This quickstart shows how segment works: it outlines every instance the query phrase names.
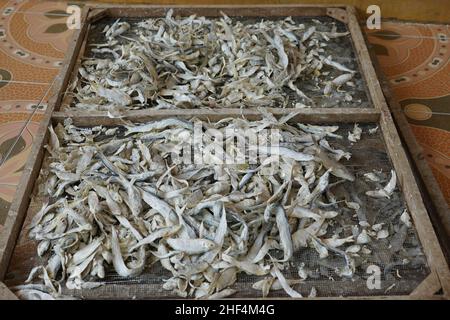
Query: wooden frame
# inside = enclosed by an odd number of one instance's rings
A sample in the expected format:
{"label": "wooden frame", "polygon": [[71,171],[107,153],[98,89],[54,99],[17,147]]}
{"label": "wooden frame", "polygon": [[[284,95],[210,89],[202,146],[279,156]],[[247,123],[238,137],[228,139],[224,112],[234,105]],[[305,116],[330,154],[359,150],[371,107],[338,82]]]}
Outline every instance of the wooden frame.
{"label": "wooden frame", "polygon": [[[89,25],[104,16],[161,16],[169,8],[174,8],[175,13],[190,14],[194,12],[203,15],[218,15],[223,9],[228,15],[269,16],[328,15],[346,23],[351,34],[356,56],[374,108],[299,109],[295,119],[307,122],[378,122],[388,155],[397,174],[399,183],[425,253],[430,271],[429,276],[408,296],[391,296],[361,297],[365,299],[415,299],[419,298],[430,299],[446,299],[450,293],[450,272],[429,218],[410,166],[381,89],[359,26],[355,10],[352,6],[336,5],[281,5],[270,6],[140,6],[112,7],[104,6],[84,7],[82,15],[82,26],[75,33],[62,70],[56,82],[55,94],[49,102],[45,115],[42,121],[16,193],[8,214],[3,231],[0,235],[0,280],[4,279],[16,241],[26,215],[32,190],[39,173],[44,155],[43,147],[48,141],[47,128],[52,121],[61,121],[67,117],[71,117],[77,125],[115,125],[120,120],[110,118],[103,112],[88,113],[73,111],[56,111],[63,101],[65,90],[81,57],[82,49],[86,42]],[[192,115],[192,110],[148,110],[128,111],[122,115],[125,119],[143,121],[171,116],[185,116]],[[209,118],[213,120],[228,116],[245,116],[250,119],[258,117],[258,111],[250,109],[222,109],[206,110],[196,110],[196,117]],[[0,299],[15,297],[0,281]],[[292,113],[294,109],[267,109],[278,115]],[[435,295],[439,290],[443,290],[441,295]]]}

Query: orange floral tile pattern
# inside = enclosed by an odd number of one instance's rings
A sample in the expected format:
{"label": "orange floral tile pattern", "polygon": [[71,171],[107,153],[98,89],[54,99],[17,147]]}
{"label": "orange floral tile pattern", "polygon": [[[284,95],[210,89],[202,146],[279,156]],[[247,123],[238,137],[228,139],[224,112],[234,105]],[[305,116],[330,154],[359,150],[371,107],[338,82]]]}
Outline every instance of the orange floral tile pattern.
{"label": "orange floral tile pattern", "polygon": [[72,36],[72,30],[68,30],[66,26],[65,10],[67,5],[63,2],[28,0],[16,0],[12,1],[0,0],[0,165],[0,229],[13,198],[34,139],[47,104],[48,96],[47,91],[54,78],[58,73],[65,55],[65,51]]}
{"label": "orange floral tile pattern", "polygon": [[443,196],[447,199],[449,199],[450,197],[450,181],[447,176],[440,171],[432,167],[432,171],[443,193]]}
{"label": "orange floral tile pattern", "polygon": [[450,25],[436,25],[388,22],[384,22],[381,30],[367,30],[368,38],[376,53],[382,69],[389,80],[395,98],[401,106],[411,126],[416,138],[423,148],[426,158],[447,201],[450,206]]}
{"label": "orange floral tile pattern", "polygon": [[7,120],[9,116],[13,118],[18,114],[28,117],[28,113],[33,112],[37,107],[37,113],[43,113],[48,105],[46,100],[40,101],[32,100],[26,101],[28,100],[4,100],[0,102],[0,122]]}
{"label": "orange floral tile pattern", "polygon": [[423,145],[431,149],[438,150],[446,157],[450,157],[450,144],[448,138],[448,131],[446,131],[434,128],[415,125],[411,125],[412,130],[417,138],[418,142]]}
{"label": "orange floral tile pattern", "polygon": [[449,94],[450,72],[449,60],[450,56],[450,27],[443,25],[433,25],[394,23],[383,23],[381,31],[368,31],[368,39],[378,52],[378,58],[384,72],[390,81],[395,95],[399,101],[408,98],[423,98],[438,97]]}
{"label": "orange floral tile pattern", "polygon": [[[23,146],[19,138],[26,122],[18,120],[20,121],[14,121],[4,122],[0,124],[0,163],[3,163],[0,167],[0,210],[8,210],[10,202],[11,202],[15,192],[17,184],[20,178],[21,172],[21,167],[15,167],[14,165],[19,163],[18,161],[21,156],[20,148]],[[0,215],[0,224],[2,224],[6,214]]]}
{"label": "orange floral tile pattern", "polygon": [[0,101],[9,100],[12,98],[19,100],[31,100],[40,99],[45,93],[48,88],[48,85],[42,85],[15,83],[10,83],[0,89]]}
{"label": "orange floral tile pattern", "polygon": [[[67,46],[72,32],[63,32],[68,30],[66,24],[65,11],[67,4],[59,2],[32,2],[26,2],[22,5],[18,7],[20,11],[25,13],[18,13],[14,15],[10,22],[10,34],[15,41],[16,45],[26,50],[40,55],[45,59],[45,66],[54,67],[52,63],[61,61],[64,57],[64,51]],[[50,15],[46,12],[52,13],[57,15]],[[34,13],[26,13],[28,11]]]}
{"label": "orange floral tile pattern", "polygon": [[1,113],[0,116],[0,125],[2,124],[19,121],[20,122],[24,122],[24,126],[30,116],[28,113],[19,113],[13,112],[15,113],[10,112],[12,113]]}

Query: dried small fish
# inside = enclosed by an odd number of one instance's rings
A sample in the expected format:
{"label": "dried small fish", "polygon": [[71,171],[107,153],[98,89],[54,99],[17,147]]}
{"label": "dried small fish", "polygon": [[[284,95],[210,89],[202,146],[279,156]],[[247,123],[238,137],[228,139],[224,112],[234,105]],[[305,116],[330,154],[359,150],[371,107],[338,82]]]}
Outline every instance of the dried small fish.
{"label": "dried small fish", "polygon": [[336,161],[332,159],[324,152],[323,153],[322,149],[319,147],[316,148],[316,152],[317,158],[321,160],[320,161],[325,167],[326,168],[331,170],[331,173],[337,177],[345,179],[350,181],[354,181],[355,179],[354,175],[349,172],[349,170],[347,170],[345,166]]}
{"label": "dried small fish", "polygon": [[302,298],[302,295],[293,289],[292,289],[288,283],[288,282],[279,269],[275,266],[274,266],[271,272],[275,278],[276,277],[279,281],[279,282],[282,287],[286,292],[289,296],[296,298]]}
{"label": "dried small fish", "polygon": [[[199,17],[174,17],[171,10],[167,10],[166,16],[144,19],[138,22],[116,21],[104,29],[104,40],[92,45],[92,53],[101,54],[103,58],[83,57],[78,70],[78,78],[70,86],[75,101],[68,108],[105,111],[112,117],[122,117],[122,111],[148,108],[165,109],[209,107],[283,107],[289,104],[300,106],[305,106],[284,94],[286,89],[292,90],[303,100],[311,105],[316,104],[296,84],[310,81],[325,91],[326,95],[350,80],[356,72],[331,58],[328,43],[334,43],[333,39],[345,36],[349,33],[336,32],[334,26],[327,28],[327,24],[316,25],[312,21],[307,28],[302,24],[290,23],[290,18],[242,23],[237,19],[223,16],[219,18]],[[326,77],[331,72],[334,78],[326,82]],[[331,71],[324,71],[324,65]]]}
{"label": "dried small fish", "polygon": [[298,267],[298,274],[301,279],[304,280],[308,278],[308,274],[306,270],[305,269],[305,263],[301,263]]}
{"label": "dried small fish", "polygon": [[381,229],[383,230],[378,231],[377,235],[377,239],[384,239],[388,237],[389,236],[389,232],[385,229]]}
{"label": "dried small fish", "polygon": [[372,225],[372,229],[371,227],[372,230],[377,232],[381,230],[383,227],[384,223],[378,223],[380,224],[376,224]]}
{"label": "dried small fish", "polygon": [[[281,282],[278,278],[271,277],[267,277],[254,283],[251,287],[256,290],[261,290],[263,294],[263,297],[266,297],[268,295],[269,291],[273,291],[282,290],[284,289]],[[289,286],[297,284],[302,283],[303,280],[295,279],[286,279],[286,281]]]}
{"label": "dried small fish", "polygon": [[347,206],[347,207],[351,209],[356,210],[356,211],[360,209],[361,206],[357,203],[355,202],[347,201],[345,202]]}
{"label": "dried small fish", "polygon": [[256,282],[251,287],[256,290],[261,290],[262,292],[263,297],[267,297],[274,281],[275,281],[275,278],[271,277],[268,277]]}
{"label": "dried small fish", "polygon": [[222,258],[223,260],[240,269],[248,274],[256,275],[260,276],[265,275],[269,272],[270,266],[260,266],[262,265],[252,263],[248,261],[240,261],[226,254],[222,254]]}
{"label": "dried small fish", "polygon": [[359,245],[352,245],[348,247],[347,247],[345,251],[348,253],[357,253],[361,250],[361,246]]}
{"label": "dried small fish", "polygon": [[328,58],[323,59],[323,62],[328,65],[333,67],[340,71],[352,73],[356,71],[352,70],[351,70],[339,63],[330,59],[332,57],[328,57]]}
{"label": "dried small fish", "polygon": [[178,251],[185,252],[188,254],[198,254],[206,252],[212,250],[216,245],[214,242],[206,239],[192,239],[170,238],[166,241],[172,248]]}
{"label": "dried small fish", "polygon": [[371,241],[370,237],[365,229],[363,229],[359,235],[358,235],[356,240],[357,242],[357,244],[365,244],[370,242]]}
{"label": "dried small fish", "polygon": [[180,226],[170,226],[168,227],[164,227],[156,230],[151,233],[151,234],[144,238],[140,239],[140,241],[130,248],[129,251],[134,251],[135,249],[144,245],[151,244],[158,239],[167,237],[177,233],[180,228]]}
{"label": "dried small fish", "polygon": [[236,282],[237,278],[237,273],[238,269],[234,267],[230,267],[221,272],[219,276],[215,282],[211,284],[211,288],[215,288],[216,291],[219,292],[228,287],[233,285]]}
{"label": "dried small fish", "polygon": [[292,257],[293,253],[293,245],[290,231],[289,226],[284,209],[280,205],[275,208],[276,221],[280,235],[280,242],[284,252],[284,256],[283,261],[288,261]]}
{"label": "dried small fish", "polygon": [[143,270],[145,266],[145,251],[142,246],[139,253],[139,257],[140,261],[134,268],[130,268],[125,265],[122,255],[118,238],[116,230],[112,227],[111,234],[111,247],[113,259],[112,261],[114,266],[115,271],[121,276],[126,277],[135,276],[140,274]]}
{"label": "dried small fish", "polygon": [[380,178],[375,174],[371,172],[372,173],[365,173],[364,176],[367,180],[369,180],[373,182],[379,182],[380,180]]}
{"label": "dried small fish", "polygon": [[350,81],[353,77],[353,73],[347,73],[339,76],[328,82],[327,83],[324,89],[324,95],[329,95],[333,89],[334,88],[338,88],[344,84]]}
{"label": "dried small fish", "polygon": [[400,217],[400,221],[406,225],[407,227],[411,227],[412,225],[412,223],[409,215],[407,209],[405,209],[401,215]]}
{"label": "dried small fish", "polygon": [[378,130],[378,126],[375,127],[368,130],[371,135],[376,133]]}
{"label": "dried small fish", "polygon": [[394,170],[391,170],[391,177],[388,183],[383,189],[379,189],[374,191],[367,191],[366,194],[367,195],[371,197],[380,198],[387,197],[385,198],[390,198],[390,197],[395,189],[396,185],[396,174]]}
{"label": "dried small fish", "polygon": [[338,238],[337,236],[333,236],[333,237],[326,239],[321,240],[327,245],[335,248],[339,247],[345,244],[346,243],[352,242],[354,241],[353,236],[351,236],[344,238]]}
{"label": "dried small fish", "polygon": [[97,90],[97,94],[101,97],[105,98],[110,102],[115,104],[119,106],[125,106],[131,104],[132,100],[131,100],[130,96],[116,88],[108,89],[101,86],[99,86]]}
{"label": "dried small fish", "polygon": [[50,294],[49,293],[34,289],[21,289],[21,290],[14,291],[18,298],[25,300],[55,300],[55,298]]}
{"label": "dried small fish", "polygon": [[354,127],[353,131],[348,133],[348,140],[352,142],[356,142],[361,139],[361,137],[362,129],[357,125],[359,124],[355,124]]}

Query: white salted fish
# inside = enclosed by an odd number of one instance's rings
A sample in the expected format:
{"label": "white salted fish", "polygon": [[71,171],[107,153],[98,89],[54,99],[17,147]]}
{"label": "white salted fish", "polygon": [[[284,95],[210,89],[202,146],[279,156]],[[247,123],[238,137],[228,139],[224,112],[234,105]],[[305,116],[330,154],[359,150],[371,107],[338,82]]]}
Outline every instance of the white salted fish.
{"label": "white salted fish", "polygon": [[348,140],[352,142],[356,142],[360,140],[361,138],[362,129],[357,125],[359,124],[355,124],[353,130],[353,131],[348,133]]}
{"label": "white salted fish", "polygon": [[206,239],[190,239],[172,238],[167,239],[167,244],[177,251],[185,252],[189,254],[198,254],[206,252],[212,250],[216,245],[214,242]]}
{"label": "white salted fish", "polygon": [[112,260],[115,271],[121,276],[126,277],[131,277],[139,275],[145,267],[145,260],[146,256],[144,248],[142,246],[139,252],[139,260],[137,264],[134,268],[130,268],[126,266],[123,259],[119,242],[115,228],[112,228],[111,233],[111,242]]}
{"label": "white salted fish", "polygon": [[284,209],[280,206],[276,206],[275,211],[276,222],[277,224],[280,235],[280,243],[283,249],[284,255],[283,261],[288,261],[292,257],[293,253],[293,246],[290,229]]}
{"label": "white salted fish", "polygon": [[391,170],[391,177],[389,181],[386,186],[382,189],[378,189],[373,191],[367,191],[366,194],[367,195],[371,197],[378,198],[390,198],[394,191],[396,187],[396,174],[394,170]]}
{"label": "white salted fish", "polygon": [[272,270],[272,275],[278,279],[281,286],[290,297],[297,298],[302,298],[302,295],[293,289],[291,287],[288,282],[279,269],[275,266],[274,266]]}
{"label": "white salted fish", "polygon": [[405,209],[401,215],[400,217],[400,221],[408,227],[411,227],[412,225],[412,223],[409,215],[407,209]]}

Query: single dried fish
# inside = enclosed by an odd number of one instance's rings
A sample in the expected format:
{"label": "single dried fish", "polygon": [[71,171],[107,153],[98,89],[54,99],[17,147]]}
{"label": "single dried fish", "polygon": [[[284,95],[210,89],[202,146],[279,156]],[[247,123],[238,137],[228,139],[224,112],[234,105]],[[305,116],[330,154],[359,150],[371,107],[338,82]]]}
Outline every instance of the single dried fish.
{"label": "single dried fish", "polygon": [[359,124],[355,124],[354,127],[353,131],[348,133],[348,140],[352,142],[356,142],[361,139],[361,137],[362,129],[357,125]]}
{"label": "single dried fish", "polygon": [[377,198],[381,198],[385,197],[386,198],[390,198],[395,189],[396,185],[396,174],[394,170],[391,170],[391,177],[387,185],[382,189],[380,189],[372,191],[367,191],[366,194],[367,195],[371,197]]}
{"label": "single dried fish", "polygon": [[214,242],[206,239],[190,239],[172,238],[167,239],[167,243],[175,250],[185,252],[189,254],[198,254],[206,252],[212,250],[216,245]]}

